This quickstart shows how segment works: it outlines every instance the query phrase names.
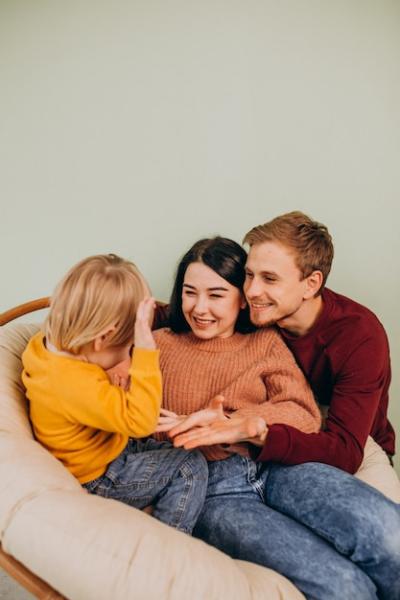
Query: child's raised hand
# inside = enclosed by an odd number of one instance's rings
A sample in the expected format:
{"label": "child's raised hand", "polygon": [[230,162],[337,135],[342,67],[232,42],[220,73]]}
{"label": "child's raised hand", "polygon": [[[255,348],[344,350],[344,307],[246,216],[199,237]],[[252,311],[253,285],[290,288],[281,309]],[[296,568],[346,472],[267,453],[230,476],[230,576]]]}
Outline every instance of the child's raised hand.
{"label": "child's raised hand", "polygon": [[134,342],[135,348],[155,349],[156,345],[151,330],[151,324],[152,324],[155,306],[155,299],[152,297],[143,299],[139,304],[136,315]]}

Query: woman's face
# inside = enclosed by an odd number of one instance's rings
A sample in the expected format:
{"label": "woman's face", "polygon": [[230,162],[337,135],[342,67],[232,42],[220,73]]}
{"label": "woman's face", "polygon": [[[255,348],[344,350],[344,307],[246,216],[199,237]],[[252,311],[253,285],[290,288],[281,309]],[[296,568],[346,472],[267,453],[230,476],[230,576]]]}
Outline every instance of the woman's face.
{"label": "woman's face", "polygon": [[182,307],[183,313],[193,333],[201,339],[226,338],[234,333],[235,324],[241,308],[245,307],[245,300],[240,290],[228,282],[210,268],[202,263],[196,262],[189,265],[185,274],[182,291]]}

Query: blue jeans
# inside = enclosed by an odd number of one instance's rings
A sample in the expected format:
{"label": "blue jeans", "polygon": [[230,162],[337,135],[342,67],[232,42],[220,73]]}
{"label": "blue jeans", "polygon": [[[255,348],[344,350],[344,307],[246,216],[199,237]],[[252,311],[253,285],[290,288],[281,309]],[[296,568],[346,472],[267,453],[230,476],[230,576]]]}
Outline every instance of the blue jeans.
{"label": "blue jeans", "polygon": [[310,463],[293,467],[256,464],[250,459],[235,455],[225,460],[209,463],[209,482],[205,505],[194,531],[195,535],[234,557],[267,566],[285,575],[311,600],[369,600],[379,598],[390,600],[400,600],[400,506],[393,503],[371,487],[342,471],[322,464]]}
{"label": "blue jeans", "polygon": [[103,497],[115,499],[140,509],[154,503],[153,516],[161,521],[186,533],[191,533],[203,506],[207,488],[208,468],[206,460],[199,451],[190,452],[179,448],[173,448],[169,442],[159,442],[151,438],[143,440],[130,439],[122,453],[109,465],[104,475],[83,485],[89,492]]}

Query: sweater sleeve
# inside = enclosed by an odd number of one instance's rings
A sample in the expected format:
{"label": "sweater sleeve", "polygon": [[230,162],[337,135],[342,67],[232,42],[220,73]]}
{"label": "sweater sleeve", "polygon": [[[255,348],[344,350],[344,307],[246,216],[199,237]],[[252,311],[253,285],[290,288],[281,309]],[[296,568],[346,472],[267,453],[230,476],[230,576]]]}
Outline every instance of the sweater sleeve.
{"label": "sweater sleeve", "polygon": [[387,386],[388,358],[387,344],[382,336],[370,336],[353,346],[336,377],[324,431],[311,434],[306,434],[286,425],[278,424],[272,426],[269,430],[265,445],[261,450],[253,450],[253,458],[259,461],[273,461],[291,465],[307,462],[320,462],[334,466],[353,474],[360,466],[363,456],[363,449],[375,419],[383,388]]}
{"label": "sweater sleeve", "polygon": [[[100,369],[90,377],[82,377],[75,382],[75,386],[71,386],[70,380],[67,387],[72,390],[63,399],[65,413],[71,420],[100,430],[127,435],[131,437],[143,437],[152,434],[156,426],[159,414],[162,394],[161,373],[159,367],[159,350],[134,349],[129,373],[130,377],[130,386],[127,391],[111,384],[105,372]],[[58,383],[62,387],[62,380]]]}
{"label": "sweater sleeve", "polygon": [[311,389],[289,350],[279,334],[274,332],[272,343],[265,358],[264,381],[266,392],[266,401],[260,404],[236,410],[234,414],[240,416],[262,416],[269,427],[275,424],[282,424],[287,425],[307,433],[317,432],[321,426],[321,415]]}

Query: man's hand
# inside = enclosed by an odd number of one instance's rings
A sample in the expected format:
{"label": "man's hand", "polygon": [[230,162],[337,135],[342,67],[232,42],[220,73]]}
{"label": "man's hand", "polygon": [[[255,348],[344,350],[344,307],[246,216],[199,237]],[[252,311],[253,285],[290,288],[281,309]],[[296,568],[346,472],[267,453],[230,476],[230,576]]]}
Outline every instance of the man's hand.
{"label": "man's hand", "polygon": [[223,411],[223,407],[224,397],[220,395],[216,395],[210,402],[207,408],[193,413],[187,417],[169,431],[169,436],[172,438],[187,431],[192,429],[209,425],[215,422],[228,420]]}
{"label": "man's hand", "polygon": [[217,444],[235,444],[239,442],[250,442],[255,445],[260,446],[264,445],[268,430],[266,423],[261,417],[254,416],[248,417],[233,417],[229,419],[215,421],[208,425],[187,431],[175,436],[173,442],[175,447],[183,447],[188,450],[202,446],[207,446]]}

